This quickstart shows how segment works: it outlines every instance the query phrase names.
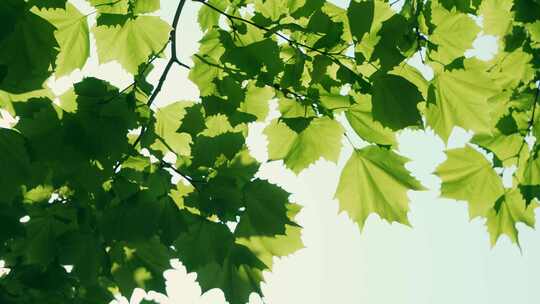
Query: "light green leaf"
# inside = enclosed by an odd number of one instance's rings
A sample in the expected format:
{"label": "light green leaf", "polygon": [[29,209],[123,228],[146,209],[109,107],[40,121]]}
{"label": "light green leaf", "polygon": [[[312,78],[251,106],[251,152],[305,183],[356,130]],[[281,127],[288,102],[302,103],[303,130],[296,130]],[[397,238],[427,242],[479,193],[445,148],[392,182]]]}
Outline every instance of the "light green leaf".
{"label": "light green leaf", "polygon": [[157,110],[155,115],[156,121],[154,128],[155,132],[158,137],[150,147],[163,152],[164,154],[169,151],[174,153],[179,156],[189,156],[191,152],[190,144],[192,140],[190,134],[177,132],[180,127],[182,120],[186,113],[185,108],[192,104],[188,102],[176,102],[164,107],[160,108]]}
{"label": "light green leaf", "polygon": [[255,10],[263,15],[263,16],[272,20],[278,20],[281,15],[288,12],[288,8],[287,4],[288,0],[275,0],[271,1],[257,0],[255,3]]}
{"label": "light green leaf", "polygon": [[487,216],[492,207],[495,205],[495,201],[503,194],[504,190],[501,178],[496,173],[487,159],[479,152],[468,146],[447,151],[447,160],[436,168],[435,174],[440,177],[442,181],[441,188],[441,196],[452,199],[468,201],[469,205],[469,214],[471,219],[480,216]]}
{"label": "light green leaf", "polygon": [[301,171],[321,158],[323,158],[329,161],[337,162],[341,148],[341,138],[343,133],[343,129],[339,123],[329,118],[316,118],[312,120],[298,121],[302,126],[295,131],[289,127],[286,123],[275,120],[266,128],[264,132],[267,136],[269,141],[268,151],[270,160],[283,160],[286,167],[290,169],[297,174]]}
{"label": "light green leaf", "polygon": [[147,61],[151,56],[156,54],[163,49],[169,38],[169,33],[171,28],[168,23],[158,17],[152,16],[140,16],[133,19],[128,19],[121,25],[98,25],[93,28],[93,32],[96,38],[98,50],[98,55],[100,63],[104,63],[114,60],[118,60],[125,69],[132,74],[136,74],[138,69],[139,65]]}
{"label": "light green leaf", "polygon": [[326,108],[337,112],[342,111],[347,108],[351,105],[350,97],[349,96],[345,96],[338,94],[330,94],[324,93],[319,96],[320,101],[322,105]]}
{"label": "light green leaf", "polygon": [[513,13],[511,9],[513,5],[513,0],[483,0],[479,11],[483,18],[483,32],[487,35],[494,35],[503,36],[510,30],[512,25]]}
{"label": "light green leaf", "polygon": [[160,0],[131,0],[134,14],[141,14],[150,13],[156,11],[160,9]]}
{"label": "light green leaf", "polygon": [[344,168],[339,181],[335,196],[339,201],[341,211],[346,211],[351,219],[357,223],[362,230],[366,220],[371,213],[376,213],[383,219],[391,223],[395,221],[409,226],[407,214],[409,210],[407,192],[409,190],[424,190],[420,183],[412,177],[404,166],[408,159],[399,155],[392,151],[375,146],[370,146],[354,151]]}
{"label": "light green leaf", "polygon": [[[478,134],[473,137],[472,142],[494,153],[497,158],[502,161],[503,165],[507,167],[512,165],[516,163],[517,159],[517,154],[523,142],[523,137],[518,134],[505,135],[498,132],[493,135]],[[526,149],[522,149],[521,154],[523,155],[526,151]]]}
{"label": "light green leaf", "polygon": [[488,98],[497,93],[497,87],[493,85],[493,81],[489,78],[482,71],[471,69],[469,70],[460,70],[446,71],[439,74],[435,77],[432,84],[434,93],[427,106],[426,117],[428,124],[446,141],[450,135],[454,126],[459,126],[467,130],[471,130],[478,133],[491,133],[491,120],[489,111]]}
{"label": "light green leaf", "polygon": [[245,113],[251,114],[257,117],[257,121],[264,121],[269,113],[269,102],[274,96],[274,90],[267,86],[263,87],[259,87],[255,85],[249,84],[246,90],[246,96],[244,101],[240,106],[240,110]]}
{"label": "light green leaf", "polygon": [[289,118],[308,117],[312,117],[316,116],[315,111],[310,107],[306,105],[303,105],[299,102],[297,100],[284,97],[280,97],[278,101],[278,108],[281,114],[281,118]]}
{"label": "light green leaf", "polygon": [[531,157],[527,162],[525,165],[524,175],[524,179],[523,184],[528,185],[540,185],[540,159],[537,154],[536,157]]}
{"label": "light green leaf", "polygon": [[369,142],[384,145],[388,145],[393,146],[397,145],[396,137],[392,130],[383,126],[382,124],[373,119],[371,101],[369,96],[362,96],[362,99],[358,100],[358,103],[346,111],[345,115],[351,126],[358,135]]}
{"label": "light green leaf", "polygon": [[524,198],[527,206],[535,199],[540,200],[540,159],[537,154],[530,156],[526,163],[518,168],[518,174],[522,172],[523,177],[519,186],[520,191]]}
{"label": "light green leaf", "polygon": [[87,18],[80,13],[75,6],[67,2],[66,9],[50,9],[34,10],[35,13],[48,21],[56,27],[54,34],[57,41],[60,47],[60,51],[56,60],[56,77],[60,77],[70,73],[76,69],[81,69],[84,65],[90,53],[89,31]]}
{"label": "light green leaf", "polygon": [[496,58],[496,62],[490,70],[490,76],[494,78],[494,80],[499,87],[506,88],[512,88],[524,83],[526,84],[534,80],[535,70],[532,62],[533,56],[525,51],[521,48],[519,48],[509,53],[505,52],[500,52]]}
{"label": "light green leaf", "polygon": [[[210,7],[205,5],[203,5],[200,9],[198,13],[198,22],[200,27],[203,32],[209,30],[214,26],[218,25],[221,14]],[[206,2],[224,12],[229,4],[228,0],[210,0]]]}
{"label": "light green leaf", "polygon": [[532,47],[537,49],[540,48],[540,20],[534,21],[536,22],[526,24],[525,26],[529,33],[531,39],[533,43],[532,42]]}
{"label": "light green leaf", "polygon": [[497,201],[493,209],[488,212],[486,225],[489,233],[492,246],[494,246],[501,235],[507,235],[513,243],[517,243],[519,246],[518,231],[515,225],[519,222],[523,223],[532,228],[534,228],[535,222],[535,215],[534,210],[540,205],[537,203],[532,203],[527,206],[521,194],[517,189],[513,189],[501,196]]}
{"label": "light green leaf", "polygon": [[23,202],[29,204],[40,203],[47,202],[50,198],[54,190],[50,185],[40,185],[36,187],[25,192],[24,195]]}
{"label": "light green leaf", "polygon": [[195,56],[193,57],[194,65],[189,74],[189,78],[192,82],[196,84],[199,89],[199,93],[201,97],[208,96],[215,92],[216,88],[214,81],[222,71],[219,68],[207,63],[202,59]]}
{"label": "light green leaf", "polygon": [[429,39],[429,41],[437,45],[437,49],[430,52],[429,57],[445,65],[452,62],[456,58],[464,56],[465,51],[473,46],[472,44],[480,30],[473,20],[466,14],[454,11],[450,12],[440,6],[436,6],[432,8],[432,18],[431,22],[436,25],[435,29]]}

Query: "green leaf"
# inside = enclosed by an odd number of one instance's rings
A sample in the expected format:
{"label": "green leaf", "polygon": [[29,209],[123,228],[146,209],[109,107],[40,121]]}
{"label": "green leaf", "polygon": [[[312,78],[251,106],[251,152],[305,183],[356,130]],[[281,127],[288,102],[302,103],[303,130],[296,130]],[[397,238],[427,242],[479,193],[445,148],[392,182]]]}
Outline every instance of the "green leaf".
{"label": "green leaf", "polygon": [[468,146],[447,151],[447,160],[437,167],[435,174],[441,178],[441,196],[453,199],[468,201],[469,205],[469,214],[471,219],[480,216],[487,216],[490,211],[494,206],[496,201],[504,192],[502,181],[486,158],[479,152]]}
{"label": "green leaf", "polygon": [[[483,134],[475,135],[471,141],[473,143],[477,144],[482,147],[494,153],[497,158],[502,161],[502,164],[507,167],[517,162],[517,155],[523,142],[523,137],[518,134],[505,135],[498,132],[492,136]],[[526,151],[523,148],[521,152],[521,158]]]}
{"label": "green leaf", "polygon": [[416,86],[404,78],[396,75],[389,74],[385,74],[375,78],[373,83],[372,108],[373,118],[378,121],[384,126],[388,127],[394,130],[401,129],[410,126],[422,126],[421,116],[417,107],[418,103],[424,100]]}
{"label": "green leaf", "polygon": [[[205,5],[203,5],[200,9],[198,13],[198,22],[200,27],[203,32],[208,30],[213,27],[218,25],[221,14],[210,7]],[[219,0],[208,0],[207,3],[225,12],[227,6],[229,5],[228,1]]]}
{"label": "green leaf", "polygon": [[280,234],[284,234],[285,230],[285,225],[289,224],[293,224],[287,215],[287,209],[289,193],[279,187],[262,180],[257,179],[247,184],[244,189],[244,193],[246,202],[246,214],[251,220],[251,226],[257,231],[257,235],[263,235],[270,236]]}
{"label": "green leaf", "polygon": [[[300,206],[293,204],[285,204],[287,213],[278,217],[282,223],[285,218],[287,223],[274,232],[279,234],[272,235],[268,235],[263,231],[258,230],[258,225],[256,223],[262,214],[254,212],[250,215],[242,216],[235,230],[236,239],[236,243],[244,246],[250,249],[257,257],[261,261],[271,270],[274,257],[283,257],[294,253],[304,247],[301,238],[301,227],[292,222],[294,218],[300,210]],[[267,231],[268,227],[262,229]]]}
{"label": "green leaf", "polygon": [[34,210],[30,215],[31,219],[26,227],[27,233],[30,236],[24,244],[25,249],[23,252],[28,264],[37,264],[43,266],[47,266],[56,259],[60,252],[59,248],[60,238],[66,235],[66,233],[71,232],[77,228],[77,222],[75,210],[66,206],[59,205],[55,205],[51,208]]}
{"label": "green leaf", "polygon": [[330,94],[324,93],[319,96],[320,101],[323,106],[329,110],[337,112],[339,112],[351,106],[350,96],[345,96],[338,94]]}
{"label": "green leaf", "polygon": [[480,30],[473,20],[466,14],[447,10],[442,7],[432,7],[432,18],[431,22],[437,26],[428,40],[438,46],[436,49],[430,51],[429,56],[436,61],[446,65],[450,63],[456,58],[464,56],[465,51],[472,47],[473,42]]}
{"label": "green leaf", "polygon": [[532,157],[527,161],[524,174],[525,184],[531,185],[540,184],[540,159],[537,153],[536,157]]}
{"label": "green leaf", "polygon": [[197,279],[203,292],[215,288],[221,289],[225,295],[226,300],[231,304],[243,304],[248,302],[250,294],[255,292],[261,295],[262,291],[259,284],[263,281],[263,270],[266,270],[266,266],[245,247],[240,245],[235,245],[230,247],[227,257],[220,263],[209,263],[197,271]]}
{"label": "green leaf", "polygon": [[[45,80],[51,75],[55,60],[58,53],[57,49],[58,45],[54,36],[54,26],[42,18],[31,12],[26,11],[22,8],[9,12],[15,15],[11,16],[13,24],[9,24],[5,29],[1,35],[0,46],[0,66],[3,66],[5,75],[0,83],[0,90],[19,94],[34,90],[41,89]],[[5,8],[0,7],[3,12]]]}
{"label": "green leaf", "polygon": [[186,102],[176,102],[164,107],[157,109],[155,116],[156,121],[154,126],[154,130],[156,137],[153,144],[151,146],[152,149],[161,151],[164,155],[168,152],[172,152],[179,156],[189,156],[191,153],[190,145],[192,140],[190,134],[178,132],[178,130],[186,113],[185,108],[190,106],[193,104]]}
{"label": "green leaf", "polygon": [[370,32],[371,26],[373,21],[373,17],[375,8],[374,3],[376,1],[360,1],[362,2],[351,1],[351,2],[347,10],[347,16],[348,16],[351,34],[355,37],[356,41],[361,41],[364,35],[365,34]]}
{"label": "green leaf", "polygon": [[132,74],[136,74],[140,64],[145,62],[153,55],[157,55],[165,46],[168,41],[171,27],[164,21],[158,17],[152,16],[139,16],[139,17],[127,19],[124,24],[108,25],[97,25],[92,29],[95,36],[98,50],[98,55],[100,63],[105,63],[114,60],[118,60],[125,69]]}
{"label": "green leaf", "polygon": [[203,292],[213,288],[219,288],[223,291],[228,302],[232,304],[242,304],[247,302],[251,292],[261,293],[260,283],[263,279],[262,272],[268,267],[258,259],[245,247],[234,243],[234,236],[224,224],[215,223],[199,217],[193,217],[188,232],[180,235],[174,246],[178,249],[181,260],[188,270],[197,272],[197,279]]}
{"label": "green leaf", "polygon": [[343,32],[343,23],[334,22],[331,17],[321,10],[314,13],[311,17],[308,24],[308,29],[316,33],[320,33],[321,37],[316,40],[313,44],[313,47],[317,49],[331,49],[335,47],[340,43]]}
{"label": "green leaf", "polygon": [[497,93],[497,87],[493,85],[493,81],[483,72],[475,69],[461,70],[446,71],[439,74],[433,79],[432,86],[433,94],[431,98],[428,98],[429,103],[426,111],[426,119],[428,124],[446,141],[450,135],[454,126],[459,126],[467,130],[471,130],[477,133],[491,133],[491,119],[489,113],[486,109],[490,107],[486,100]]}
{"label": "green leaf", "polygon": [[529,33],[531,39],[533,43],[532,42],[532,47],[538,49],[540,48],[540,20],[538,20],[533,23],[526,24],[526,28]]}
{"label": "green leaf", "polygon": [[118,242],[109,250],[108,254],[112,264],[110,270],[111,275],[123,294],[130,295],[136,287],[161,292],[165,292],[165,286],[163,276],[163,272],[171,267],[169,262],[172,257],[170,249],[161,244],[158,239],[154,238],[146,242],[128,243]]}
{"label": "green leaf", "polygon": [[534,210],[540,205],[537,203],[533,203],[526,206],[524,199],[517,189],[513,189],[501,196],[497,201],[493,209],[488,212],[486,225],[487,225],[492,246],[494,246],[501,235],[505,235],[509,237],[512,242],[519,245],[518,232],[516,225],[519,222],[523,223],[532,228],[534,228],[535,222],[535,217]]}
{"label": "green leaf", "polygon": [[195,167],[201,166],[208,167],[213,167],[221,156],[223,156],[227,159],[233,159],[236,154],[241,150],[245,142],[245,138],[240,133],[232,132],[226,132],[222,134],[214,136],[210,136],[202,135],[195,138],[192,150],[193,159],[192,166]]}
{"label": "green leaf", "polygon": [[281,114],[281,118],[292,118],[313,117],[317,115],[314,110],[306,105],[301,104],[298,100],[283,97],[278,100],[278,109]]}
{"label": "green leaf", "polygon": [[113,14],[127,14],[129,6],[129,0],[89,0],[90,4],[94,6],[100,13]]}
{"label": "green leaf", "polygon": [[410,225],[408,220],[407,213],[409,209],[407,193],[408,190],[424,190],[420,183],[412,177],[404,166],[408,159],[399,155],[392,151],[375,146],[368,146],[359,150],[354,151],[343,169],[336,192],[335,198],[339,200],[340,211],[346,211],[350,218],[355,221],[362,230],[366,220],[371,213],[376,213],[383,219],[391,223],[395,221],[406,225]]}
{"label": "green leaf", "polygon": [[49,9],[65,9],[67,0],[32,0],[28,1],[31,6],[34,6],[40,9],[44,9],[42,8]]}
{"label": "green leaf", "polygon": [[498,61],[494,68],[489,70],[497,85],[504,88],[516,87],[521,84],[526,84],[533,81],[535,73],[532,62],[531,62],[533,58],[531,54],[525,52],[520,47],[510,53],[500,52],[497,57]]}
{"label": "green leaf", "polygon": [[283,67],[283,63],[279,56],[279,46],[273,39],[266,39],[249,44],[245,46],[237,47],[230,45],[233,43],[228,36],[222,37],[222,42],[226,47],[226,52],[222,55],[221,60],[232,64],[243,71],[246,75],[248,77],[267,79],[271,79],[281,71]]}
{"label": "green leaf", "polygon": [[254,115],[257,119],[257,121],[264,121],[268,115],[269,111],[269,101],[273,98],[275,93],[271,88],[267,86],[263,87],[258,87],[254,85],[249,85],[246,89],[246,94],[245,99],[240,106],[240,111],[250,114]]}
{"label": "green leaf", "polygon": [[25,191],[24,195],[23,202],[28,204],[41,203],[46,202],[50,199],[52,194],[54,190],[50,185],[40,185],[36,187],[27,191]]}
{"label": "green leaf", "polygon": [[0,159],[0,165],[3,169],[4,174],[0,174],[0,191],[2,194],[1,202],[9,203],[20,190],[20,186],[27,183],[30,177],[31,167],[30,161],[23,137],[20,133],[12,130],[0,128],[0,155],[3,155]]}
{"label": "green leaf", "polygon": [[465,13],[474,13],[476,9],[475,10],[476,3],[481,2],[477,0],[440,0],[441,5],[451,12],[452,8]]}
{"label": "green leaf", "polygon": [[341,148],[341,137],[343,133],[343,129],[339,123],[328,118],[316,118],[306,122],[306,127],[301,130],[294,130],[284,122],[280,122],[275,120],[266,128],[264,132],[267,136],[269,141],[268,150],[270,160],[283,160],[286,167],[290,169],[297,174],[321,158],[334,162],[337,162]]}
{"label": "green leaf", "polygon": [[287,2],[292,2],[287,0],[276,0],[272,1],[255,1],[255,10],[261,13],[264,17],[268,18],[273,21],[277,20],[284,14],[288,11]]}
{"label": "green leaf", "polygon": [[[379,1],[373,1],[373,14],[371,25],[368,33],[363,35],[360,41],[356,42],[355,49],[356,56],[357,60],[362,57],[371,59],[374,55],[374,50],[376,46],[379,42],[381,38],[379,34],[384,22],[390,18],[395,14],[387,2]],[[351,31],[354,36],[354,32],[351,27]],[[354,38],[359,39],[359,37],[357,36]],[[355,24],[354,20],[352,24]]]}
{"label": "green leaf", "polygon": [[85,233],[74,233],[63,238],[61,245],[60,260],[66,265],[73,265],[72,273],[77,275],[84,284],[92,285],[96,283],[100,274],[103,269],[103,265],[106,251],[101,242],[93,235]]}
{"label": "green leaf", "polygon": [[401,15],[396,14],[387,20],[383,22],[382,26],[378,33],[380,38],[374,49],[371,57],[371,61],[378,61],[379,67],[380,65],[379,71],[388,71],[399,65],[401,63],[406,59],[406,54],[411,54],[416,51],[418,38],[412,31],[414,25]]}
{"label": "green leaf", "polygon": [[523,177],[519,188],[526,202],[526,205],[529,206],[534,199],[540,200],[540,159],[537,153],[530,156],[530,157],[524,165],[524,170],[523,167],[517,168],[523,170]]}
{"label": "green leaf", "polygon": [[134,14],[140,14],[151,13],[160,9],[160,0],[131,0]]}
{"label": "green leaf", "polygon": [[483,32],[488,35],[494,35],[503,36],[511,30],[513,15],[511,11],[513,4],[513,0],[483,0],[480,9],[480,13],[483,17]]}
{"label": "green leaf", "polygon": [[56,59],[56,76],[60,77],[70,73],[74,70],[82,68],[90,54],[90,49],[89,32],[87,20],[72,4],[68,3],[65,9],[36,10],[35,13],[51,23],[56,27],[54,34],[57,41],[60,47],[60,51]]}
{"label": "green leaf", "polygon": [[358,103],[346,111],[346,118],[355,132],[362,138],[372,143],[383,145],[396,146],[397,144],[396,137],[392,130],[383,126],[381,123],[373,119],[371,102],[369,96],[362,96],[362,100],[358,100]]}

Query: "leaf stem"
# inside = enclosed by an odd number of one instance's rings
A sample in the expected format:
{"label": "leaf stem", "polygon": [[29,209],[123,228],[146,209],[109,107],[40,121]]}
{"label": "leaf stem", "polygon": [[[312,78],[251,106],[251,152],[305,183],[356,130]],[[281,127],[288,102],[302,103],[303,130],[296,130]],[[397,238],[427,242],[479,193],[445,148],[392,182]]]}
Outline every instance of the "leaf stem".
{"label": "leaf stem", "polygon": [[357,150],[357,148],[353,143],[351,139],[347,133],[346,130],[343,134],[347,140],[349,144],[350,144],[353,149],[353,150]]}

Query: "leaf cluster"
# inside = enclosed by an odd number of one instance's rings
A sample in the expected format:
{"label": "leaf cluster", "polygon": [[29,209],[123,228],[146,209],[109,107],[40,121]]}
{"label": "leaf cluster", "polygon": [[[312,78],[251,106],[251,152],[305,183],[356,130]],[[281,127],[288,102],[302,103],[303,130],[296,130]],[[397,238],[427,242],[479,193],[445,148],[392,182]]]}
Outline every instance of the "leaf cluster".
{"label": "leaf cluster", "polygon": [[[203,291],[220,287],[230,304],[245,303],[253,291],[260,294],[264,271],[271,270],[274,258],[286,256],[302,248],[301,229],[294,219],[300,208],[289,200],[289,192],[256,176],[261,164],[251,156],[246,144],[250,123],[265,122],[269,160],[279,160],[296,175],[321,159],[337,162],[345,143],[355,148],[343,169],[335,196],[341,208],[362,228],[370,214],[408,226],[409,190],[425,190],[404,166],[409,160],[399,154],[397,136],[404,129],[432,129],[445,143],[456,126],[475,133],[467,147],[447,151],[447,160],[434,171],[441,179],[441,196],[469,202],[470,217],[484,217],[493,244],[504,234],[518,243],[517,222],[534,226],[534,211],[540,198],[540,172],[538,112],[540,68],[540,2],[528,0],[405,0],[401,9],[383,0],[351,1],[346,9],[322,0],[179,0],[171,25],[154,14],[160,7],[160,0],[89,0],[98,19],[91,29],[85,16],[68,0],[2,0],[0,6],[0,107],[18,120],[11,128],[0,129],[0,256],[11,271],[0,279],[0,303],[106,303],[118,292],[129,296],[135,287],[165,292],[163,271],[170,267],[169,260],[177,257],[190,272],[195,272]],[[91,55],[90,40],[95,39],[99,64],[115,60],[134,77],[131,85],[120,89],[101,79],[87,77],[58,97],[45,84],[50,77],[61,77],[83,68]],[[198,19],[203,35],[191,68],[177,58],[177,23],[185,5],[200,5]],[[152,106],[174,65],[190,69],[189,79],[199,87],[200,101],[172,101],[165,107]],[[466,55],[480,32],[498,37],[499,52],[486,62]],[[157,84],[146,81],[155,59],[168,58]],[[416,55],[434,73],[430,80],[408,62]],[[279,117],[268,122],[270,102],[277,101]],[[503,172],[512,172],[512,185],[502,184]],[[481,28],[470,16],[483,16]]]}

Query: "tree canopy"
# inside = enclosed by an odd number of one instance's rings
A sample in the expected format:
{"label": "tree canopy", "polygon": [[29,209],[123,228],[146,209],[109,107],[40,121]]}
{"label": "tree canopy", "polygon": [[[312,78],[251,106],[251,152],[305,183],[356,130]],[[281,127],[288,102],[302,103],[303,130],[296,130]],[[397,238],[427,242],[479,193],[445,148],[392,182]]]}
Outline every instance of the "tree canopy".
{"label": "tree canopy", "polygon": [[[346,9],[322,0],[179,0],[171,25],[157,16],[160,0],[88,0],[98,21],[90,28],[86,17],[69,0],[1,0],[0,5],[0,109],[17,119],[11,128],[0,128],[0,257],[11,271],[0,278],[0,303],[108,303],[115,293],[130,295],[135,287],[164,292],[163,271],[170,267],[169,260],[177,257],[190,272],[195,272],[203,291],[219,287],[230,304],[246,303],[252,291],[261,294],[262,271],[271,270],[274,257],[286,256],[302,248],[301,228],[294,220],[301,207],[289,201],[289,192],[256,176],[260,165],[245,146],[250,124],[267,119],[270,101],[277,101],[280,117],[269,123],[264,132],[268,139],[269,159],[282,161],[285,167],[298,174],[320,159],[336,162],[343,145],[353,145],[354,151],[343,170],[335,195],[340,207],[361,229],[370,213],[384,220],[408,225],[409,191],[425,189],[404,166],[409,160],[399,154],[396,136],[403,129],[432,129],[445,143],[456,126],[475,133],[466,147],[447,150],[447,159],[434,172],[441,180],[441,196],[468,202],[470,218],[483,217],[493,245],[503,234],[519,245],[517,223],[535,226],[534,210],[540,198],[540,126],[537,122],[540,69],[540,0],[408,0],[389,2],[381,0],[352,0]],[[47,85],[47,79],[65,76],[83,67],[92,55],[91,43],[95,39],[99,63],[117,61],[134,79],[128,87],[118,88],[101,79],[86,77],[59,97]],[[178,58],[178,24],[184,5],[201,5],[198,21],[204,37],[190,67]],[[190,79],[200,90],[200,100],[176,101],[159,108],[152,107],[174,65],[190,70]],[[479,34],[496,36],[499,51],[489,60],[465,56]],[[157,57],[168,61],[157,83],[150,83],[147,78]],[[416,55],[434,71],[430,80],[408,62]],[[512,185],[502,183],[503,172],[512,172]],[[362,139],[362,145],[350,139],[353,135]]]}

